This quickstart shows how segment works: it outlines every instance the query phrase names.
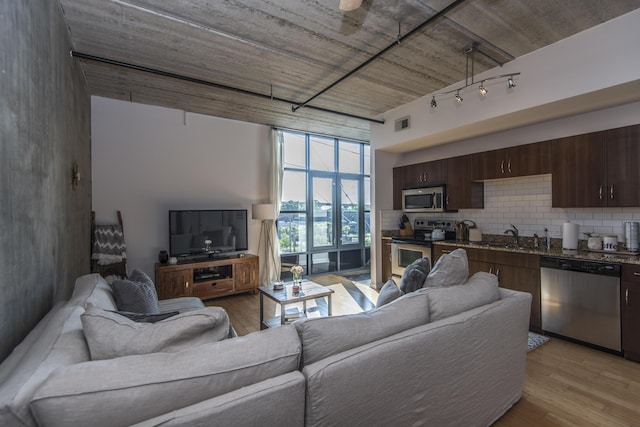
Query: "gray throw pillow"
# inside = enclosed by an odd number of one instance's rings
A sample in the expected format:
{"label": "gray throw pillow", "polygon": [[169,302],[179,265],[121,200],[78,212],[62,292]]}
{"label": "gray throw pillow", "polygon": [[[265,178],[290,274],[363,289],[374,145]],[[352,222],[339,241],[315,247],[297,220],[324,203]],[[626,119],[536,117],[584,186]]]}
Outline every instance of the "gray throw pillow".
{"label": "gray throw pillow", "polygon": [[395,300],[405,294],[396,284],[394,280],[390,278],[385,284],[380,291],[377,301],[377,307],[380,307],[391,302]]}
{"label": "gray throw pillow", "polygon": [[230,321],[225,310],[219,307],[208,307],[175,315],[155,323],[138,323],[116,313],[90,306],[81,317],[83,330],[92,360],[100,360],[132,355],[147,354],[157,352],[174,352],[208,343],[219,341],[227,338],[229,334]]}
{"label": "gray throw pillow", "polygon": [[153,281],[144,271],[137,269],[133,269],[128,279],[134,282],[144,283],[150,286],[157,298],[157,292]]}
{"label": "gray throw pillow", "polygon": [[467,255],[465,250],[461,248],[453,251],[440,257],[425,280],[424,287],[446,287],[464,284],[469,279],[469,271]]}
{"label": "gray throw pillow", "polygon": [[400,290],[404,293],[409,293],[414,291],[423,287],[425,280],[427,276],[422,269],[416,266],[411,265],[406,268],[401,278],[400,286]]}
{"label": "gray throw pillow", "polygon": [[138,282],[130,280],[116,280],[111,284],[118,311],[122,311],[149,314],[160,314],[157,295],[154,286],[148,284],[143,282]]}

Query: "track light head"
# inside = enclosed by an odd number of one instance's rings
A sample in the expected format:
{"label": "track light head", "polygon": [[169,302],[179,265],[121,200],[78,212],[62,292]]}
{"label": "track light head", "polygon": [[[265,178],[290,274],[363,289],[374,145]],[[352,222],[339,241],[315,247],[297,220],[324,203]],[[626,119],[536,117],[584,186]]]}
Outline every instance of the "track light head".
{"label": "track light head", "polygon": [[509,76],[508,81],[508,88],[510,89],[515,87],[516,85],[513,80],[513,76]]}
{"label": "track light head", "polygon": [[437,103],[435,97],[436,96],[433,96],[431,102],[431,108],[435,108],[437,107]]}
{"label": "track light head", "polygon": [[455,97],[455,98],[458,103],[462,103],[463,99],[460,95],[460,90],[457,90]]}
{"label": "track light head", "polygon": [[482,96],[486,95],[488,91],[487,90],[484,86],[484,81],[482,81],[479,87],[479,91]]}

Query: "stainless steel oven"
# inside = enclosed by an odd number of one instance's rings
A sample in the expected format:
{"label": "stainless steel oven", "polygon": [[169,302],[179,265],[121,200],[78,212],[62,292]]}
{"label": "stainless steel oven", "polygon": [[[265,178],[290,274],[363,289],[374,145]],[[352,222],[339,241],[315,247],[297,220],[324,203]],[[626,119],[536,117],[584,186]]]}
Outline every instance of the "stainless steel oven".
{"label": "stainless steel oven", "polygon": [[431,254],[432,250],[431,243],[425,241],[424,244],[418,244],[398,242],[393,242],[392,239],[391,249],[392,275],[397,276],[402,276],[406,267],[408,266],[416,260],[424,257],[429,259],[431,262],[432,256]]}
{"label": "stainless steel oven", "polygon": [[[431,264],[433,263],[432,250],[432,240],[455,239],[454,225],[453,221],[440,219],[418,218],[414,219],[414,234],[411,236],[399,236],[392,238],[391,253],[392,269],[392,275],[397,276],[401,276],[404,272],[405,268],[418,258],[428,258]],[[439,237],[435,238],[435,230],[440,230]]]}

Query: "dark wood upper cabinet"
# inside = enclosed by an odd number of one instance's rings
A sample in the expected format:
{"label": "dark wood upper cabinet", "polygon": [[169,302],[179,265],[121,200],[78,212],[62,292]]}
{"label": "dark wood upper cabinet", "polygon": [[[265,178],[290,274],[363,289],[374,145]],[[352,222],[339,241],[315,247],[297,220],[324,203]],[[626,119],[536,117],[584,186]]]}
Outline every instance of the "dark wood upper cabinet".
{"label": "dark wood upper cabinet", "polygon": [[472,155],[466,155],[447,159],[446,200],[446,206],[447,210],[455,210],[469,208],[484,208],[484,182],[471,182],[471,169]]}
{"label": "dark wood upper cabinet", "polygon": [[607,162],[607,206],[614,207],[636,207],[640,205],[640,125],[606,130]]}
{"label": "dark wood upper cabinet", "polygon": [[550,173],[550,163],[549,159],[550,141],[541,142],[478,153],[474,154],[472,160],[472,178],[474,181],[545,174]]}
{"label": "dark wood upper cabinet", "polygon": [[640,184],[640,171],[638,167],[640,160],[640,125],[632,126],[563,138],[552,141],[552,207],[633,207],[640,206],[640,193],[637,188]]}
{"label": "dark wood upper cabinet", "polygon": [[402,190],[407,188],[436,185],[441,185],[446,183],[447,175],[447,159],[438,160],[393,168],[393,186],[394,190],[393,201],[393,209],[398,210],[402,210]]}

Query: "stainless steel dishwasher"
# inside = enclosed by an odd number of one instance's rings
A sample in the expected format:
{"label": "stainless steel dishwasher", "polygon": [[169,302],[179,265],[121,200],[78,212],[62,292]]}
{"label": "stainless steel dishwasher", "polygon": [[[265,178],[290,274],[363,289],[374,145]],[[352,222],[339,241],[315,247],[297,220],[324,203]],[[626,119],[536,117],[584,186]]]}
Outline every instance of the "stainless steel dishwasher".
{"label": "stainless steel dishwasher", "polygon": [[540,260],[541,294],[541,321],[543,330],[555,334],[618,352],[621,350],[620,285],[621,264],[542,256]]}

